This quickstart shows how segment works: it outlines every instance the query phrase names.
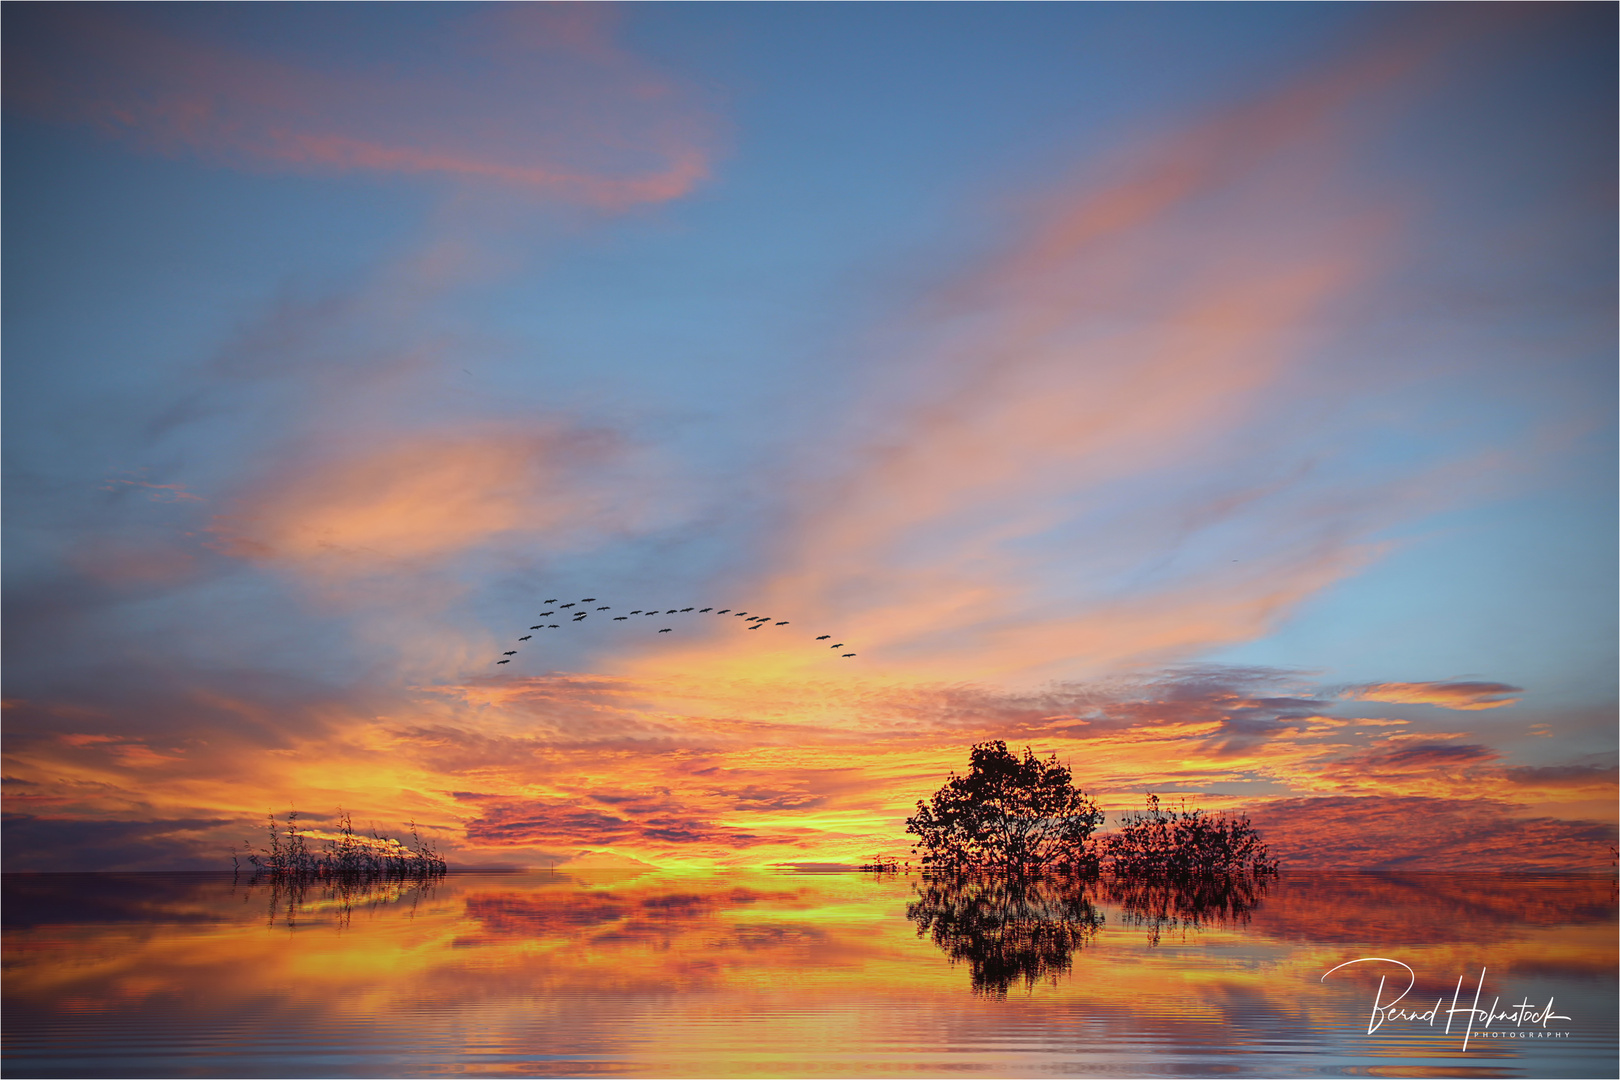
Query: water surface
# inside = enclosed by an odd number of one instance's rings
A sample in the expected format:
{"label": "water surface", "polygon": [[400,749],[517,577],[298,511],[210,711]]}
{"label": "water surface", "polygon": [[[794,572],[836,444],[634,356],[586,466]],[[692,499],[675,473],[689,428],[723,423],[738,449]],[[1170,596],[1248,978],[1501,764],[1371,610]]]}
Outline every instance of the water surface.
{"label": "water surface", "polygon": [[[1616,895],[1613,879],[1372,874],[1322,876],[1287,874],[1261,892],[1194,895],[1167,890],[953,883],[906,875],[757,873],[698,876],[456,873],[436,883],[344,892],[318,888],[296,891],[214,875],[5,875],[4,1066],[5,1076],[429,1076],[465,1074],[719,1076],[1362,1076],[1599,1077],[1616,1075]],[[1406,983],[1409,966],[1417,983],[1400,1007],[1441,1008],[1434,1020],[1389,1018],[1369,1034],[1381,976],[1385,1004]],[[1553,1004],[1554,1018],[1475,1020],[1445,1011],[1474,1007]]]}

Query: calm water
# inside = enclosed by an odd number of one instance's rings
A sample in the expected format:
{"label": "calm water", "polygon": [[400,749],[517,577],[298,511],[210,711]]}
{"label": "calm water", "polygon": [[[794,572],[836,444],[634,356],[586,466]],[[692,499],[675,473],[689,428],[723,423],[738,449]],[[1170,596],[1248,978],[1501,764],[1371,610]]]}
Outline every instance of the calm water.
{"label": "calm water", "polygon": [[[313,888],[300,894],[208,875],[5,875],[4,1066],[6,1076],[434,1076],[446,1074],[780,1076],[1617,1076],[1616,895],[1612,879],[1419,875],[1285,876],[1261,896],[1045,887],[1031,891],[854,874],[770,874],[599,876],[466,873],[423,887],[399,886],[348,896]],[[1476,1022],[1464,1049],[1465,1013],[1444,1028],[1461,977],[1460,1008],[1554,1003],[1550,1020]],[[1435,1022],[1394,1018],[1367,1032],[1381,975],[1385,1003],[1407,984],[1401,961],[1418,981],[1401,1006],[1442,1009]],[[1345,968],[1322,980],[1333,966],[1367,956],[1389,959]]]}

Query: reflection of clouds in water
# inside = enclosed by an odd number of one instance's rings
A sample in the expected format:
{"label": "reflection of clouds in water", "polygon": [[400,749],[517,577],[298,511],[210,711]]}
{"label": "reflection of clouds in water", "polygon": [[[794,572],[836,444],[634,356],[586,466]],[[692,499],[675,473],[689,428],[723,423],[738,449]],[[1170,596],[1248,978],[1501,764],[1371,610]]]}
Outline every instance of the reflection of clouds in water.
{"label": "reflection of clouds in water", "polygon": [[[1315,987],[1321,972],[1354,955],[1396,955],[1431,977],[1455,979],[1460,963],[1486,962],[1505,987],[1546,979],[1560,1000],[1589,1000],[1588,1021],[1613,1002],[1614,912],[1609,880],[1425,875],[1282,876],[1247,917],[1216,924],[1198,898],[1118,897],[1062,886],[958,892],[906,876],[585,872],[570,874],[454,873],[427,889],[339,895],[309,890],[293,921],[264,925],[272,888],[233,886],[228,875],[6,875],[8,1068],[28,1076],[29,1058],[9,1049],[70,1029],[100,1052],[164,1073],[151,1054],[194,1051],[201,1032],[229,1030],[255,1047],[332,1044],[387,1075],[400,1058],[525,1073],[615,1071],[702,1076],[726,1072],[833,1075],[893,1053],[894,1072],[939,1075],[954,1064],[973,1074],[1014,1075],[1060,1071],[1079,1045],[1106,1047],[1135,1074],[1183,1071],[1266,1038],[1280,1070],[1303,1072],[1324,1053],[1355,1052],[1397,1067],[1415,1061],[1413,1044],[1367,1042],[1343,1004],[1347,993],[1360,1008],[1360,987]],[[1159,947],[1118,914],[1124,904],[1203,920],[1193,949]],[[215,1046],[202,1048],[197,1071],[237,1076],[244,1062]],[[937,926],[978,975],[972,980],[928,938]],[[1530,1075],[1601,1074],[1602,1070],[1558,1067],[1521,1058]],[[918,905],[933,903],[930,926],[918,936]],[[140,1031],[140,1046],[117,1040]]]}
{"label": "reflection of clouds in water", "polygon": [[1285,871],[1283,881],[1253,918],[1252,932],[1270,937],[1335,942],[1386,942],[1389,946],[1519,940],[1553,927],[1611,925],[1615,917],[1614,878],[1597,876],[1542,876],[1377,872],[1328,874],[1291,874]]}
{"label": "reflection of clouds in water", "polygon": [[1151,944],[1157,944],[1166,931],[1180,931],[1182,936],[1208,926],[1248,925],[1251,914],[1268,894],[1274,880],[1268,876],[1233,875],[1185,880],[1134,880],[1109,878],[1098,881],[1095,888],[1103,899],[1121,906],[1123,920],[1128,925],[1147,928]]}
{"label": "reflection of clouds in water", "polygon": [[357,909],[370,914],[391,906],[399,906],[412,915],[423,900],[432,898],[439,877],[400,878],[347,881],[341,879],[303,880],[260,875],[246,880],[242,887],[243,902],[260,900],[267,908],[267,926],[281,925],[290,930],[304,926],[330,924],[341,930],[349,927]]}

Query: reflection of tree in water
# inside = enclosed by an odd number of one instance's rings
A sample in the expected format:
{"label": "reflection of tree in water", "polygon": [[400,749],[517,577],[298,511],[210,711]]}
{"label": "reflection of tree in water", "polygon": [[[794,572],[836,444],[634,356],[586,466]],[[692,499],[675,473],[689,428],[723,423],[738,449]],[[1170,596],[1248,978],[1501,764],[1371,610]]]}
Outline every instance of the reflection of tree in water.
{"label": "reflection of tree in water", "polygon": [[930,875],[917,886],[918,899],[908,905],[907,917],[954,961],[967,960],[975,992],[1004,995],[1016,980],[1031,988],[1040,980],[1054,981],[1071,970],[1074,953],[1089,943],[1105,923],[1094,904],[1106,901],[1121,906],[1124,926],[1147,928],[1152,945],[1167,931],[1189,931],[1211,926],[1247,924],[1250,913],[1266,896],[1272,877],[1243,874],[1175,878],[1067,877],[1024,878],[991,874]]}
{"label": "reflection of tree in water", "polygon": [[1072,967],[1072,955],[1093,937],[1104,922],[1086,895],[1087,881],[1071,878],[1026,879],[985,874],[933,875],[918,886],[918,899],[907,906],[907,917],[917,924],[919,937],[925,933],[954,960],[967,960],[975,992],[1002,995],[1019,979],[1031,988],[1041,979],[1055,981]]}
{"label": "reflection of tree in water", "polygon": [[398,878],[365,880],[284,878],[261,875],[247,881],[243,894],[244,903],[258,895],[267,901],[267,923],[273,926],[279,921],[289,929],[297,929],[300,923],[330,921],[340,930],[349,927],[355,910],[376,911],[396,905],[408,905],[407,917],[413,917],[420,901],[431,898],[438,878]]}
{"label": "reflection of tree in water", "polygon": [[1234,874],[1169,878],[1141,878],[1109,877],[1097,880],[1096,887],[1101,899],[1121,905],[1124,924],[1148,928],[1151,944],[1158,944],[1164,932],[1196,930],[1207,926],[1244,925],[1249,922],[1249,914],[1265,896],[1273,878],[1269,875]]}

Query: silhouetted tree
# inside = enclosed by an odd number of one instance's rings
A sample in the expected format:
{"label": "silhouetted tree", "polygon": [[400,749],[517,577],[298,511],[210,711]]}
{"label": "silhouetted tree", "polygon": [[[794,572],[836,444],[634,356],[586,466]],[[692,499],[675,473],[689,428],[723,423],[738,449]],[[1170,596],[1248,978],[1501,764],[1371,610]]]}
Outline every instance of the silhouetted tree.
{"label": "silhouetted tree", "polygon": [[920,851],[925,868],[957,872],[990,870],[1027,876],[1053,870],[1075,873],[1094,873],[1098,864],[1086,841],[1104,816],[1072,783],[1070,771],[1053,756],[1042,762],[1027,747],[1022,760],[1010,753],[1003,741],[981,743],[972,747],[970,772],[962,778],[953,773],[928,803],[918,801],[918,813],[907,820],[907,831],[920,837],[913,849]]}
{"label": "silhouetted tree", "polygon": [[975,992],[1002,995],[1019,979],[1030,987],[1043,978],[1054,981],[1071,968],[1073,953],[1090,941],[1104,921],[1086,896],[1087,881],[1075,878],[1036,879],[992,874],[958,873],[929,876],[918,888],[918,900],[908,905],[907,917],[918,925],[918,936],[926,934],[955,961],[967,960]]}
{"label": "silhouetted tree", "polygon": [[1276,873],[1277,863],[1246,816],[1230,817],[1219,813],[1211,815],[1197,809],[1176,811],[1163,809],[1157,796],[1150,794],[1146,811],[1124,815],[1122,830],[1097,838],[1097,855],[1115,876],[1134,879],[1153,878],[1185,879],[1239,874],[1264,875]]}

